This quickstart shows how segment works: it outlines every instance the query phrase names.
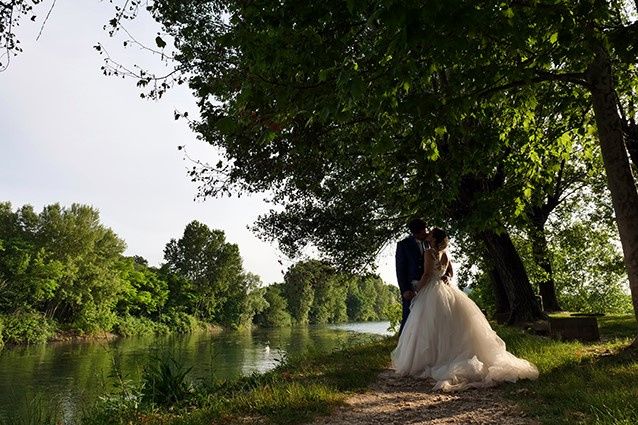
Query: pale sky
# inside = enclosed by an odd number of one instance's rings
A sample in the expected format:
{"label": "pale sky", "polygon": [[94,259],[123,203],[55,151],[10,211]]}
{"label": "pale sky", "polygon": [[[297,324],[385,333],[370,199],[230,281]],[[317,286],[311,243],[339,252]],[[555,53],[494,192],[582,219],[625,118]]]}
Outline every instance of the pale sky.
{"label": "pale sky", "polygon": [[[291,263],[273,246],[258,239],[247,227],[268,208],[259,196],[194,201],[197,189],[186,174],[190,166],[176,146],[185,145],[191,158],[213,161],[215,153],[211,147],[196,139],[184,120],[174,121],[173,110],[196,112],[193,98],[185,86],[172,89],[159,101],[142,100],[133,80],[102,76],[102,57],[92,48],[98,41],[106,45],[112,56],[128,64],[148,63],[149,57],[138,49],[121,47],[125,36],[110,39],[102,28],[114,14],[109,2],[58,0],[39,41],[35,41],[43,18],[51,4],[49,0],[36,10],[38,17],[36,24],[25,19],[19,33],[24,52],[12,58],[9,68],[0,75],[0,201],[10,201],[14,208],[31,203],[39,212],[43,206],[58,202],[64,206],[79,203],[92,205],[100,211],[102,223],[113,229],[127,244],[126,255],[143,255],[153,266],[162,263],[164,246],[172,238],[180,238],[187,223],[195,219],[226,233],[227,241],[238,244],[246,270],[258,274],[266,284],[281,281],[285,270]],[[140,19],[127,27],[137,39],[152,45],[157,31],[156,24],[148,19]],[[395,284],[392,247],[384,252],[378,262],[378,271],[386,282]]]}

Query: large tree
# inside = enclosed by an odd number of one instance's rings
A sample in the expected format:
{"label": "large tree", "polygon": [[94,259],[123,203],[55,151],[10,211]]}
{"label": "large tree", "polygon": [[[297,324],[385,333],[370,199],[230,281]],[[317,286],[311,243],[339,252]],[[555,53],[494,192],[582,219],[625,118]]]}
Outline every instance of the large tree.
{"label": "large tree", "polygon": [[241,305],[249,288],[242,267],[242,262],[237,245],[226,242],[224,231],[213,229],[198,221],[192,221],[187,225],[181,238],[177,240],[173,238],[164,249],[165,269],[183,278],[176,280],[185,284],[174,286],[168,283],[172,290],[170,296],[181,299],[188,312],[206,320],[233,325],[238,322],[242,311],[234,306]]}
{"label": "large tree", "polygon": [[121,256],[126,244],[110,229],[99,223],[99,212],[90,206],[74,204],[68,209],[56,204],[45,206],[40,214],[35,213],[31,206],[26,205],[13,212],[9,203],[1,203],[0,208],[0,242],[2,254],[0,258],[0,280],[5,281],[0,309],[8,313],[25,309],[34,309],[62,323],[74,323],[76,328],[84,331],[107,330],[113,325],[115,316],[113,310],[118,301],[130,284],[125,280],[120,268]]}
{"label": "large tree", "polygon": [[[336,1],[307,4],[288,2],[157,2],[153,12],[175,39],[179,60],[200,100],[202,120],[194,126],[204,139],[225,149],[228,161],[199,175],[208,185],[205,192],[215,194],[231,188],[250,190],[275,189],[276,197],[289,207],[262,223],[281,233],[277,218],[304,215],[310,219],[318,209],[339,219],[324,221],[329,228],[339,223],[339,235],[313,221],[315,239],[329,255],[344,250],[336,244],[364,238],[359,219],[366,210],[368,244],[376,248],[396,233],[405,216],[419,212],[419,206],[456,193],[455,185],[439,180],[440,170],[432,165],[440,154],[438,143],[455,126],[471,127],[481,103],[504,104],[520,91],[531,93],[538,89],[570,90],[590,96],[637,312],[638,306],[638,198],[627,155],[623,131],[631,114],[619,114],[618,86],[632,87],[631,69],[636,57],[635,26],[624,17],[625,2],[512,0],[508,2],[380,2],[352,0],[344,5]],[[300,234],[292,231],[277,236],[286,246],[296,249]],[[477,155],[481,178],[490,177],[489,156]],[[495,138],[487,142],[486,152],[502,146],[503,139]],[[430,179],[427,190],[412,184],[415,178]],[[356,208],[356,191],[366,203]],[[331,189],[335,196],[332,203],[320,201],[328,198]],[[503,241],[488,235],[488,245]],[[475,174],[465,168],[459,174]],[[521,316],[534,317],[531,310]]]}

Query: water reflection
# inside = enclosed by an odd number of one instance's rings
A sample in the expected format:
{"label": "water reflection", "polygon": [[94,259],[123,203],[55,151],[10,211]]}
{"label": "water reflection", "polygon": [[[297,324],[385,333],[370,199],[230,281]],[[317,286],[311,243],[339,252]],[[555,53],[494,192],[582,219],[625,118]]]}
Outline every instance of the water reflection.
{"label": "water reflection", "polygon": [[63,409],[65,418],[71,418],[83,404],[110,390],[115,370],[119,370],[125,379],[136,381],[140,379],[144,365],[158,357],[170,354],[188,367],[192,367],[190,375],[193,380],[228,379],[257,372],[264,372],[276,366],[287,357],[307,352],[328,351],[381,335],[387,335],[388,322],[376,322],[322,327],[299,327],[283,329],[247,331],[241,332],[224,332],[217,334],[201,333],[149,338],[126,338],[110,342],[68,343],[13,348],[0,351],[0,412],[7,412],[24,407],[37,394],[45,395]]}

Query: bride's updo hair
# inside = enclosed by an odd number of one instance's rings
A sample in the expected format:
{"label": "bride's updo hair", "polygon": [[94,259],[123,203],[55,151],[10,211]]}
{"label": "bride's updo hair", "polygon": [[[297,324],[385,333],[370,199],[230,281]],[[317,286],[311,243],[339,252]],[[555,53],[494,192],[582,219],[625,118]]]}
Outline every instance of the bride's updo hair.
{"label": "bride's updo hair", "polygon": [[432,236],[434,239],[434,244],[433,248],[438,251],[441,251],[447,248],[449,241],[448,237],[445,231],[439,228],[433,228],[431,232]]}

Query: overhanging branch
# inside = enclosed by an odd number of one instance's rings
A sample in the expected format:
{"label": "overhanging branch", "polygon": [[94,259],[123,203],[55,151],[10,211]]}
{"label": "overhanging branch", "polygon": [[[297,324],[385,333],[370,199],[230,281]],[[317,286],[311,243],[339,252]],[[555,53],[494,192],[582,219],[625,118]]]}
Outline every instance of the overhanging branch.
{"label": "overhanging branch", "polygon": [[589,86],[584,73],[563,73],[557,74],[544,71],[536,71],[536,77],[514,81],[498,86],[488,88],[472,93],[472,96],[484,97],[495,93],[508,90],[514,88],[522,87],[539,83],[551,81],[555,81],[576,84],[585,87]]}

